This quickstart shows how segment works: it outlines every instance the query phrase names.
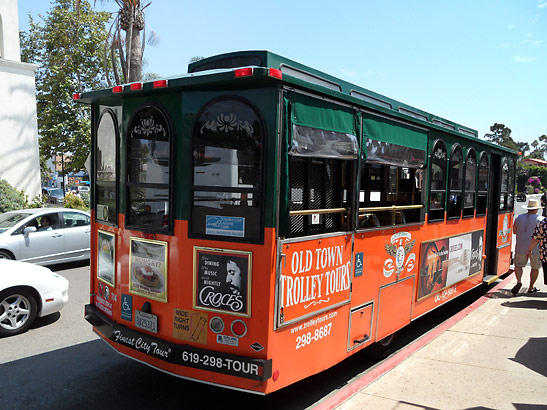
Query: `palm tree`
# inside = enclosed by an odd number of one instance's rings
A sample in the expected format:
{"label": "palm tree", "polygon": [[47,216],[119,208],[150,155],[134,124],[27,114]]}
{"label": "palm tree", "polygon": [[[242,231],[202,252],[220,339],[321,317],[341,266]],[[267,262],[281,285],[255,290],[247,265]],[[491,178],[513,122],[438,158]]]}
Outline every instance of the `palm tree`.
{"label": "palm tree", "polygon": [[[141,7],[141,0],[115,0],[120,8],[110,30],[105,51],[110,47],[110,54],[116,83],[120,84],[119,76],[116,69],[117,65],[115,56],[117,50],[123,76],[124,82],[133,82],[142,80],[142,62],[146,35],[144,9],[152,3],[150,2]],[[122,40],[120,29],[125,32],[125,41]],[[125,56],[124,53],[123,46],[125,46]]]}
{"label": "palm tree", "polygon": [[[113,86],[110,74],[110,66],[116,84],[135,82],[142,80],[143,55],[146,39],[144,9],[152,3],[150,1],[143,7],[140,0],[114,0],[119,7],[117,14],[109,30],[107,41],[105,42],[104,51],[105,56],[104,65],[107,81],[109,86]],[[78,10],[81,0],[75,0],[76,7]],[[152,33],[151,40],[154,41],[154,33]],[[123,30],[126,35],[121,35]]]}

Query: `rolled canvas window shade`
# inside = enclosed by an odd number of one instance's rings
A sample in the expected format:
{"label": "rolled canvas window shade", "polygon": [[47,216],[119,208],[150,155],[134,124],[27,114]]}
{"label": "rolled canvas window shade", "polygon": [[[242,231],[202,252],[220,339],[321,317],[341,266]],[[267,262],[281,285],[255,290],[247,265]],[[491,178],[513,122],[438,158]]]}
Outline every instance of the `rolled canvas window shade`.
{"label": "rolled canvas window shade", "polygon": [[428,136],[426,131],[403,124],[394,122],[382,117],[372,115],[367,113],[363,113],[363,136],[366,141],[366,152],[367,162],[406,167],[413,168],[422,168],[425,164],[426,153]]}
{"label": "rolled canvas window shade", "polygon": [[291,116],[292,137],[290,154],[295,156],[325,158],[353,159],[357,158],[359,151],[356,133],[355,114],[352,109],[315,98],[294,93],[290,95],[291,109]]}

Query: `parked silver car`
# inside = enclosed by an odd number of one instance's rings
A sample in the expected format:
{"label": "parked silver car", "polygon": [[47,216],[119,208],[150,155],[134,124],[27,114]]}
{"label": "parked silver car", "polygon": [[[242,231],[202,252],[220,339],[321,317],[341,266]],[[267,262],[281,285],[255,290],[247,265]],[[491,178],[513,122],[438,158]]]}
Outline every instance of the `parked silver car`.
{"label": "parked silver car", "polygon": [[49,187],[43,187],[42,190],[42,194],[47,198],[47,202],[58,206],[62,206],[64,202],[65,198],[65,193],[64,195],[63,189],[59,188]]}
{"label": "parked silver car", "polygon": [[71,261],[86,260],[90,258],[90,214],[79,210],[64,208],[43,208],[12,211],[0,214],[0,259],[14,259],[42,265],[49,265]]}

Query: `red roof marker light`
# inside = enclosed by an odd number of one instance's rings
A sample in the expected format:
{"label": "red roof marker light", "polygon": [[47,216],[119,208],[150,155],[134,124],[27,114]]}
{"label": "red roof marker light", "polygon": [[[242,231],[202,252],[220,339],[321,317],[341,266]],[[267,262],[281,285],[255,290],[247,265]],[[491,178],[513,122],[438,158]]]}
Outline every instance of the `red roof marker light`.
{"label": "red roof marker light", "polygon": [[73,93],[73,100],[80,100],[81,96],[81,93]]}
{"label": "red roof marker light", "polygon": [[142,90],[143,86],[143,84],[141,83],[132,83],[130,86],[130,90],[134,91],[138,90]]}
{"label": "red roof marker light", "polygon": [[251,76],[253,75],[253,68],[249,67],[248,68],[236,69],[234,72],[235,77],[238,78],[242,77]]}
{"label": "red roof marker light", "polygon": [[123,86],[119,85],[118,86],[114,86],[112,89],[112,92],[115,93],[122,93],[123,91]]}
{"label": "red roof marker light", "polygon": [[268,75],[271,77],[279,79],[282,79],[282,71],[278,69],[273,68],[269,68],[268,71]]}
{"label": "red roof marker light", "polygon": [[153,87],[156,88],[160,88],[167,87],[168,83],[167,80],[158,80],[153,82]]}

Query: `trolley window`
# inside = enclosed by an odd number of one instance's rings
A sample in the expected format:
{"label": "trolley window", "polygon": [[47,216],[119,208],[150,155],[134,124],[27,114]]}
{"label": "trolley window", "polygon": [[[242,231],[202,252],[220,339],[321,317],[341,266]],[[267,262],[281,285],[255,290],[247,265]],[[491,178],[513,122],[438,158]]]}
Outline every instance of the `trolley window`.
{"label": "trolley window", "polygon": [[95,175],[95,217],[97,221],[105,222],[116,224],[118,212],[117,207],[117,177],[118,163],[117,158],[118,154],[119,138],[118,128],[116,118],[114,112],[109,109],[105,109],[101,114],[96,134]]}
{"label": "trolley window", "polygon": [[477,200],[476,215],[485,215],[487,207],[488,191],[489,165],[488,156],[486,152],[482,152],[480,156],[479,167],[478,183],[477,188]]}
{"label": "trolley window", "polygon": [[289,168],[289,189],[288,193],[289,213],[289,236],[294,237],[333,232],[350,228],[347,210],[352,207],[352,187],[355,180],[355,166],[359,151],[356,135],[356,117],[353,109],[327,101],[295,93],[285,95],[286,109],[289,115],[290,151],[288,156]]}
{"label": "trolley window", "polygon": [[263,125],[258,115],[250,105],[241,100],[226,99],[214,102],[206,107],[199,116],[193,132],[193,160],[192,213],[191,233],[200,236],[257,241],[261,240],[262,179]]}
{"label": "trolley window", "polygon": [[449,179],[448,206],[448,218],[460,218],[462,211],[462,194],[463,172],[463,152],[462,147],[458,144],[453,144],[452,150],[450,158]]}
{"label": "trolley window", "polygon": [[427,132],[421,129],[383,117],[363,112],[363,140],[366,144],[366,164],[362,167],[359,200],[359,227],[363,228],[419,222],[422,220],[422,187],[427,141]]}
{"label": "trolley window", "polygon": [[509,178],[509,162],[505,156],[502,161],[502,169],[501,184],[500,193],[499,210],[504,212],[508,210],[508,206]]}
{"label": "trolley window", "polygon": [[476,172],[476,154],[474,149],[468,149],[467,156],[465,168],[465,175],[463,211],[463,217],[470,217],[474,216],[475,208],[475,204]]}
{"label": "trolley window", "polygon": [[508,181],[507,202],[507,211],[513,211],[514,203],[515,176],[516,172],[515,167],[515,162],[513,159],[509,159],[509,171],[508,169],[509,175]]}
{"label": "trolley window", "polygon": [[447,170],[447,152],[445,144],[442,140],[437,140],[434,145],[431,158],[430,177],[430,185],[429,206],[428,221],[440,221],[444,220],[445,213]]}
{"label": "trolley window", "polygon": [[131,120],[127,129],[127,194],[128,198],[127,225],[135,229],[157,232],[170,232],[170,210],[171,196],[170,191],[171,159],[171,136],[170,127],[166,116],[159,108],[152,106],[147,106],[138,110]]}

